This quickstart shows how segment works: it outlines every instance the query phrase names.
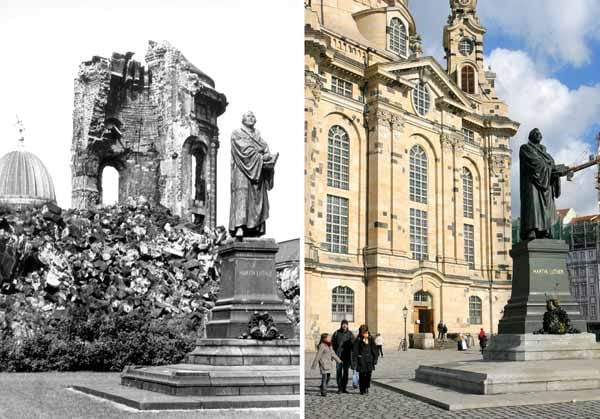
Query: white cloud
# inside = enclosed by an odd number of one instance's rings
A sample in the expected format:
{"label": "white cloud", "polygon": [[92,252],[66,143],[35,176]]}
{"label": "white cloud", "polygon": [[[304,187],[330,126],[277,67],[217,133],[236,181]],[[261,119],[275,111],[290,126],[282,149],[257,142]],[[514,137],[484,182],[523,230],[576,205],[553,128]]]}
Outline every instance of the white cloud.
{"label": "white cloud", "polygon": [[[521,144],[527,141],[528,132],[535,127],[539,127],[544,136],[544,143],[557,162],[569,165],[586,161],[589,154],[594,154],[595,147],[584,141],[584,135],[598,122],[597,117],[600,112],[600,83],[593,86],[582,86],[577,89],[570,89],[558,80],[545,75],[538,70],[530,56],[526,52],[497,49],[492,52],[487,61],[498,75],[497,87],[498,95],[509,104],[510,117],[522,124],[519,132],[513,140],[513,173],[512,203],[514,215],[518,215],[519,203],[518,175],[519,171],[518,150]],[[572,207],[580,214],[594,213],[598,211],[598,200],[595,185],[596,170],[591,168],[577,174],[573,182],[564,182],[563,195],[556,204],[561,207]]]}
{"label": "white cloud", "polygon": [[[531,55],[540,63],[561,65],[566,64],[581,66],[590,62],[592,51],[592,44],[600,40],[600,2],[596,0],[572,0],[568,2],[560,0],[478,0],[478,13],[482,24],[491,32],[497,35],[503,35],[524,42]],[[416,20],[417,30],[423,38],[425,53],[442,60],[444,56],[442,41],[443,29],[450,11],[449,3],[445,0],[419,0],[410,2],[410,8]]]}
{"label": "white cloud", "polygon": [[549,59],[559,64],[567,63],[576,66],[581,66],[590,62],[591,54],[591,43],[600,40],[600,3],[596,0],[573,0],[566,2],[562,0],[481,0],[478,7],[483,24],[488,26],[492,30],[520,39],[525,42],[535,58]]}

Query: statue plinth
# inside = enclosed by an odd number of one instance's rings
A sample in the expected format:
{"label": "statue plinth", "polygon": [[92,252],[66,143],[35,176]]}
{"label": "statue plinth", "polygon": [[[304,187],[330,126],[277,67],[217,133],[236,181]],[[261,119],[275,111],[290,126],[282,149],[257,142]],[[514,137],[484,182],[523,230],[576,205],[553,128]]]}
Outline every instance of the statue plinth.
{"label": "statue plinth", "polygon": [[275,322],[277,328],[281,334],[288,338],[292,338],[294,334],[292,325],[286,314],[286,309],[281,298],[278,294],[275,265],[275,256],[279,247],[273,239],[246,239],[242,241],[231,242],[222,247],[219,252],[222,262],[219,299],[212,311],[212,317],[207,326],[207,339],[236,339],[249,331],[248,325],[251,317],[256,311],[269,313]]}
{"label": "statue plinth", "polygon": [[538,239],[527,242],[523,242],[513,247],[511,254],[513,261],[513,276],[511,297],[504,309],[504,314],[499,323],[498,334],[524,334],[536,332],[542,328],[548,298],[559,298],[561,307],[565,309],[571,320],[572,326],[582,332],[586,332],[586,323],[580,313],[579,305],[570,292],[570,284],[566,264],[569,247],[564,241],[548,239]]}

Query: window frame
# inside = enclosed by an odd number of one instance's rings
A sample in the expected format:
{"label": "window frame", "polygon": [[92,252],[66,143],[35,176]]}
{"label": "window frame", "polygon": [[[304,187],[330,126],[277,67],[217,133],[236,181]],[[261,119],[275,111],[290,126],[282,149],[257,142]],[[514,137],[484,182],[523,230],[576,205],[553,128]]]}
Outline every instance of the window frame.
{"label": "window frame", "polygon": [[417,144],[416,144],[411,147],[409,154],[409,195],[410,201],[423,204],[428,204],[428,155],[424,148]]}
{"label": "window frame", "polygon": [[[459,42],[458,47],[459,53],[464,56],[466,57],[472,55],[474,51],[475,47],[474,41],[471,39],[467,37],[462,37]],[[469,46],[469,51],[470,52],[466,53],[463,50],[463,45],[465,45],[468,44]]]}
{"label": "window frame", "polygon": [[463,184],[463,218],[474,219],[474,184],[472,172],[466,167],[463,167],[463,172],[462,176]]}
{"label": "window frame", "polygon": [[[341,322],[342,320],[346,320],[352,324],[354,321],[354,311],[355,293],[353,289],[347,286],[338,285],[331,290],[331,314],[333,322]],[[344,309],[340,311],[338,310],[340,306]],[[349,307],[351,311],[348,311]]]}
{"label": "window frame", "polygon": [[[326,223],[326,239],[327,251],[340,254],[348,254],[349,199],[334,195],[327,194]],[[333,212],[334,208],[338,211]],[[336,217],[338,218],[336,223]]]}
{"label": "window frame", "polygon": [[388,29],[389,34],[388,39],[388,46],[389,50],[401,56],[406,57],[408,54],[408,34],[407,27],[404,21],[398,17],[393,17],[390,21]]}
{"label": "window frame", "polygon": [[428,254],[428,216],[427,211],[414,208],[410,208],[409,219],[409,246],[412,259],[417,260],[427,260],[429,255]]}
{"label": "window frame", "polygon": [[348,132],[342,127],[338,125],[332,125],[328,132],[328,148],[327,171],[327,186],[344,190],[349,190],[350,176],[349,166],[350,160],[350,142]]}
{"label": "window frame", "polygon": [[470,64],[465,64],[460,71],[461,84],[461,88],[465,93],[470,94],[476,94],[476,86],[477,82],[476,75],[476,71],[474,67]]}
{"label": "window frame", "polygon": [[334,93],[345,97],[352,98],[353,94],[354,84],[351,82],[342,78],[332,75],[331,78],[331,91]]}
{"label": "window frame", "polygon": [[482,319],[482,301],[480,297],[476,296],[469,296],[469,323],[472,324],[479,325],[483,324]]}
{"label": "window frame", "polygon": [[464,237],[464,258],[469,264],[470,269],[475,269],[475,230],[473,225],[469,224],[464,224],[463,239]]}
{"label": "window frame", "polygon": [[419,82],[413,90],[412,95],[412,99],[413,107],[418,116],[424,117],[428,114],[431,109],[431,92],[427,84]]}

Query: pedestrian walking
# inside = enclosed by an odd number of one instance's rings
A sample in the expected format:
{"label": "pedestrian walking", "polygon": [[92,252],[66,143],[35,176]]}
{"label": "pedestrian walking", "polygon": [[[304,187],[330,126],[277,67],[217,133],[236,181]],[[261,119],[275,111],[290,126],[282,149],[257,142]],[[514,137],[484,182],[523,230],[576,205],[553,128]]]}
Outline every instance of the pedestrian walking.
{"label": "pedestrian walking", "polygon": [[321,396],[326,396],[332,368],[332,362],[341,363],[341,359],[334,352],[331,347],[331,339],[329,334],[325,333],[321,335],[316,356],[312,364],[312,369],[315,369],[318,364],[321,376],[321,383],[320,388],[321,392]]}
{"label": "pedestrian walking", "polygon": [[441,340],[442,340],[443,336],[443,326],[444,326],[442,322],[440,321],[437,326],[438,335],[438,339]]}
{"label": "pedestrian walking", "polygon": [[459,336],[457,344],[458,344],[458,349],[459,351],[463,351],[467,350],[468,346],[464,335],[462,334],[464,333],[460,333]]}
{"label": "pedestrian walking", "polygon": [[481,328],[478,336],[480,348],[481,348],[482,355],[487,345],[488,338],[486,334],[485,333],[483,328]]}
{"label": "pedestrian walking", "polygon": [[378,353],[374,339],[369,333],[367,325],[361,325],[359,329],[359,333],[354,343],[352,355],[352,368],[359,372],[359,384],[360,394],[364,395],[368,394],[372,375],[378,360]]}
{"label": "pedestrian walking", "polygon": [[352,351],[354,339],[354,335],[349,329],[347,320],[342,320],[340,328],[333,333],[332,342],[332,347],[337,356],[341,359],[341,363],[338,363],[336,369],[336,381],[338,388],[338,393],[347,393],[347,386],[349,377],[348,373],[352,360]]}
{"label": "pedestrian walking", "polygon": [[442,334],[442,340],[444,340],[444,342],[447,338],[447,334],[448,330],[446,325],[444,324],[443,323]]}
{"label": "pedestrian walking", "polygon": [[376,334],[375,343],[377,348],[378,354],[378,356],[383,357],[383,338],[380,333],[378,333]]}

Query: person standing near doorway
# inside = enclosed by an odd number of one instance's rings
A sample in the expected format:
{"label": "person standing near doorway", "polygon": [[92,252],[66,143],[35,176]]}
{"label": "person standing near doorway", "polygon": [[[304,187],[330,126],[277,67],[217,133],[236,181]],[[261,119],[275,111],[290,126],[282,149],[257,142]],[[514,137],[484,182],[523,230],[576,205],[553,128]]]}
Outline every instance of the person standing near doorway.
{"label": "person standing near doorway", "polygon": [[340,328],[333,333],[332,342],[332,348],[336,354],[341,359],[341,363],[337,363],[336,374],[336,380],[338,388],[338,393],[347,393],[348,373],[352,359],[352,349],[354,340],[354,336],[349,329],[347,320],[342,320]]}
{"label": "person standing near doorway", "polygon": [[383,338],[380,333],[378,333],[376,334],[375,343],[377,348],[378,354],[381,357],[383,357]]}
{"label": "person standing near doorway", "polygon": [[367,395],[369,390],[372,374],[378,361],[378,354],[375,342],[373,338],[369,333],[367,325],[361,325],[359,329],[359,333],[354,343],[352,355],[352,368],[359,372],[359,386],[361,395]]}

